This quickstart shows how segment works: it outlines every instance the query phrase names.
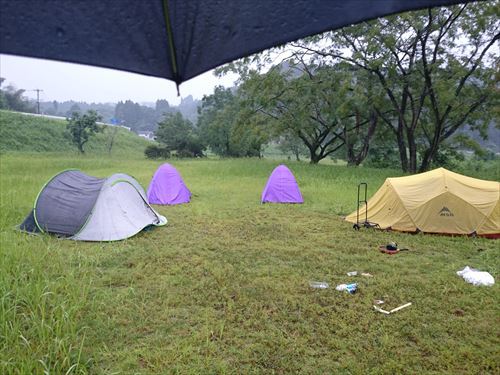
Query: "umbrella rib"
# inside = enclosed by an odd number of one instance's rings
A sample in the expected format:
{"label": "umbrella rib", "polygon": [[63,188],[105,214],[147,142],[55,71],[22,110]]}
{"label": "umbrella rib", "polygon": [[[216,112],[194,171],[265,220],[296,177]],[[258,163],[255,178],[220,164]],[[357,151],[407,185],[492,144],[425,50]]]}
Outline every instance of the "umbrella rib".
{"label": "umbrella rib", "polygon": [[174,39],[172,31],[172,27],[170,19],[170,15],[168,5],[168,0],[162,0],[164,18],[165,18],[166,31],[167,33],[169,47],[171,60],[171,66],[174,80],[177,86],[177,90],[179,91],[179,87],[180,81],[178,71],[177,60]]}

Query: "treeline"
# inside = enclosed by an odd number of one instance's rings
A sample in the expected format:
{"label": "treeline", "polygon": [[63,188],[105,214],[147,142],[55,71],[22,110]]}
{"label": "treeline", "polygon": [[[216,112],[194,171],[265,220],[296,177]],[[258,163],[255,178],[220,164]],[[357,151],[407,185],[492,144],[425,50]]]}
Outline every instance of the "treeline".
{"label": "treeline", "polygon": [[88,103],[84,102],[68,101],[59,102],[54,100],[49,102],[45,101],[40,101],[40,109],[42,114],[64,117],[71,117],[72,113],[76,112],[82,114],[91,111],[95,111],[101,116],[103,121],[108,122],[115,116],[115,104],[109,103]]}
{"label": "treeline", "polygon": [[497,2],[480,2],[444,8],[435,8],[387,17],[301,40],[228,65],[218,70],[220,74],[230,71],[238,73],[240,84],[236,91],[218,87],[213,94],[203,98],[197,122],[190,134],[196,135],[204,147],[221,156],[252,156],[261,154],[263,146],[272,142],[299,158],[305,153],[313,165],[327,157],[345,159],[349,165],[400,166],[403,171],[414,173],[439,165],[451,166],[464,157],[460,150],[469,149],[482,159],[494,158],[494,154],[468,135],[472,130],[485,140],[492,127],[498,131],[499,104],[498,69],[500,61],[497,48],[500,26]]}
{"label": "treeline", "polygon": [[130,126],[134,131],[153,131],[157,129],[157,124],[162,121],[165,115],[179,112],[182,116],[191,121],[196,121],[197,113],[197,108],[199,101],[193,99],[191,95],[182,99],[181,103],[177,106],[170,105],[167,100],[164,99],[155,101],[153,108],[152,106],[141,105],[128,100],[124,102],[119,102],[115,108],[115,118],[118,119],[123,120],[126,126]]}
{"label": "treeline", "polygon": [[135,132],[156,130],[158,124],[166,114],[179,112],[185,117],[192,121],[196,121],[198,101],[194,100],[191,95],[183,99],[178,106],[170,105],[168,101],[164,99],[160,99],[153,103],[146,105],[134,102],[130,100],[122,101],[116,103],[90,103],[70,101],[60,102],[55,101],[49,102],[41,102],[41,111],[46,114],[58,116],[69,117],[73,112],[84,113],[92,110],[98,113],[102,118],[104,122],[115,123],[129,127]]}
{"label": "treeline", "polygon": [[[91,103],[71,101],[40,101],[40,113],[48,115],[64,117],[70,117],[74,113],[84,114],[90,111],[95,111],[104,122],[120,124],[128,127],[135,132],[146,131],[155,131],[158,123],[162,121],[163,117],[167,114],[178,112],[191,121],[196,121],[197,117],[197,108],[200,102],[193,99],[191,95],[182,99],[181,103],[177,106],[169,104],[167,100],[163,99],[159,99],[154,103],[149,103],[145,105],[128,100],[117,103]],[[36,113],[38,111],[37,104],[34,100],[26,98],[24,89],[19,89],[11,85],[3,87],[5,78],[0,78],[0,109],[4,109],[21,112]]]}

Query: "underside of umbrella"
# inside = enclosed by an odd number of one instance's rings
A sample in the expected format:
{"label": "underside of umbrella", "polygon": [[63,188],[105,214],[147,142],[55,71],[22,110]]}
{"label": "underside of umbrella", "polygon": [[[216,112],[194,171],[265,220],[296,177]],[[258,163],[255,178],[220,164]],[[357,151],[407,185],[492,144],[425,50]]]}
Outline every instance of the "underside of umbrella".
{"label": "underside of umbrella", "polygon": [[409,10],[465,2],[458,0],[415,0],[411,1],[335,0],[243,0],[229,1],[207,0],[84,0],[0,0],[0,53],[56,60],[110,68],[164,78],[180,83],[223,64],[263,50],[311,35],[382,16]]}

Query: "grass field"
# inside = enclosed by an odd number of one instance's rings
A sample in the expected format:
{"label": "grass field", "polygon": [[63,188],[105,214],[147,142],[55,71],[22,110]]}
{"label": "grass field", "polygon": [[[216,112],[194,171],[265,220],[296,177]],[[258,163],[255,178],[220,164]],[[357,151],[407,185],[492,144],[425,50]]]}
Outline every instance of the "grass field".
{"label": "grass field", "polygon": [[[51,373],[58,374],[270,373],[347,374],[382,373],[486,374],[500,372],[499,287],[475,287],[464,282],[455,272],[467,265],[499,275],[499,242],[478,238],[449,237],[363,230],[356,232],[340,217],[355,209],[357,182],[368,181],[371,195],[387,177],[401,174],[396,170],[381,170],[288,162],[296,176],[306,202],[302,205],[260,205],[259,200],[264,183],[278,161],[248,159],[236,160],[172,160],[194,195],[191,204],[157,209],[169,219],[168,225],[116,243],[79,243],[46,236],[28,236],[12,229],[26,217],[43,182],[64,168],[78,168],[91,175],[104,177],[119,171],[134,175],[145,188],[159,163],[132,156],[116,158],[59,154],[24,155],[19,153],[1,155],[0,261],[0,373],[11,374]],[[373,299],[383,299],[388,309],[410,301],[414,305],[387,317],[372,309]],[[392,240],[412,250],[392,256],[379,253],[375,248]],[[358,292],[352,295],[334,290],[334,285],[350,281],[358,282]],[[330,289],[316,290],[309,288],[309,281],[327,281]],[[348,270],[373,273],[373,278],[345,276]],[[498,168],[480,175],[498,180]]]}

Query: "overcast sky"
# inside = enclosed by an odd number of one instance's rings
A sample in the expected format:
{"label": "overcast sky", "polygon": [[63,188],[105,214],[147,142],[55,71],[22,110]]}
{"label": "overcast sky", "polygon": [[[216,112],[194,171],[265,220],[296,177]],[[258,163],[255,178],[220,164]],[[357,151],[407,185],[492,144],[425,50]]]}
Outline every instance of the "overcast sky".
{"label": "overcast sky", "polygon": [[167,99],[170,104],[178,105],[182,97],[192,96],[197,99],[201,99],[205,94],[211,94],[215,85],[232,86],[237,76],[233,75],[220,78],[215,77],[212,72],[207,72],[180,85],[180,97],[178,97],[175,84],[168,80],[115,70],[61,62],[0,54],[0,76],[6,79],[4,85],[13,84],[16,88],[27,90],[25,96],[36,99],[36,93],[32,89],[42,89],[40,96],[40,101],[61,101],[70,100],[90,102],[117,102],[129,99],[135,102],[153,102],[159,99]]}

